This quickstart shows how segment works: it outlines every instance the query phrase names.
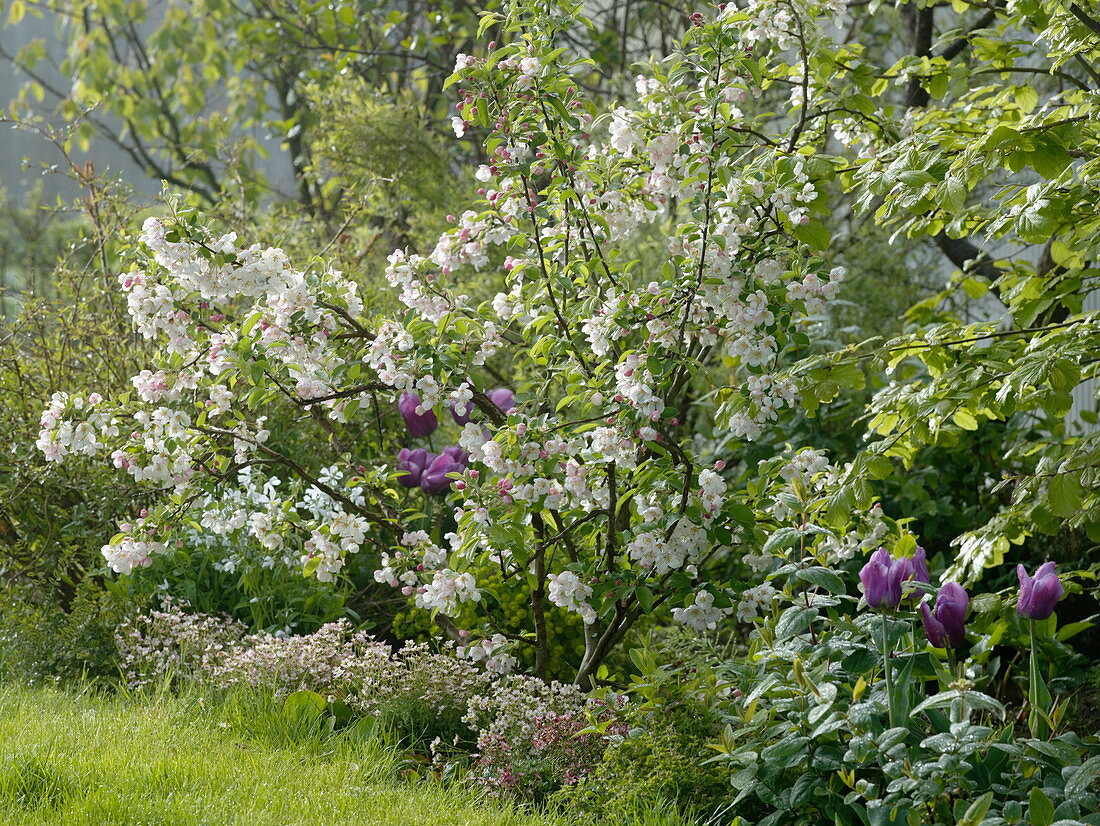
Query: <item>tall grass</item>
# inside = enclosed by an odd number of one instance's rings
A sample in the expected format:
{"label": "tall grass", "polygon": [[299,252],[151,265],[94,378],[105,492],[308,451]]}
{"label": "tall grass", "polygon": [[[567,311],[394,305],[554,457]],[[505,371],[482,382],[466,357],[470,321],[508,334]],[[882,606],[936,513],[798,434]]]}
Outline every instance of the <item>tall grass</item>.
{"label": "tall grass", "polygon": [[236,824],[243,826],[334,826],[344,824],[396,826],[561,826],[553,818],[489,803],[471,791],[430,782],[404,783],[396,751],[365,726],[332,735],[312,720],[285,716],[268,698],[242,693],[219,697],[175,696],[160,692],[133,696],[0,685],[0,824],[143,824],[147,826],[190,826]]}

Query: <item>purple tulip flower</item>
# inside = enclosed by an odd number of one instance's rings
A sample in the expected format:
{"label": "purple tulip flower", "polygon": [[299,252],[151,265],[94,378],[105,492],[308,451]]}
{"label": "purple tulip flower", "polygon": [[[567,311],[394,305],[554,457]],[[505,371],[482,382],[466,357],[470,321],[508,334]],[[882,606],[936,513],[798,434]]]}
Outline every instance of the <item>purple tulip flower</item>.
{"label": "purple tulip flower", "polygon": [[1056,566],[1054,562],[1047,562],[1040,566],[1033,577],[1029,577],[1023,565],[1018,565],[1017,570],[1020,586],[1017,610],[1021,617],[1038,620],[1044,620],[1051,616],[1057,603],[1064,594],[1065,590],[1055,571]]}
{"label": "purple tulip flower", "polygon": [[957,648],[965,641],[965,623],[970,599],[965,589],[953,582],[947,582],[940,590],[936,598],[934,609],[930,609],[927,600],[923,601],[919,607],[925,632],[930,643],[937,648]]}
{"label": "purple tulip flower", "polygon": [[[487,397],[503,412],[507,414],[515,407],[513,391],[507,388],[498,388],[486,393]],[[458,425],[463,426],[472,421],[476,421],[474,414],[476,406],[472,401],[466,404],[466,412],[461,415],[457,413],[455,405],[452,403],[450,407],[453,419]]]}
{"label": "purple tulip flower", "polygon": [[457,411],[455,403],[450,404],[451,414],[454,420],[460,427],[472,421],[475,404],[471,401],[466,403],[466,412],[460,415]]}
{"label": "purple tulip flower", "polygon": [[932,582],[931,581],[927,566],[926,553],[924,548],[918,546],[912,557],[904,557],[899,560],[902,564],[902,573],[901,578],[902,582],[910,581],[928,583]]}
{"label": "purple tulip flower", "polygon": [[438,421],[434,412],[428,408],[421,414],[417,413],[416,409],[421,403],[419,395],[415,393],[404,393],[400,399],[398,407],[409,433],[415,437],[423,438],[428,436],[438,428]]}
{"label": "purple tulip flower", "polygon": [[398,477],[397,481],[404,486],[411,488],[420,485],[424,471],[431,463],[435,459],[435,455],[424,449],[414,449],[404,448],[397,454],[398,469],[405,471],[403,475]]}
{"label": "purple tulip flower", "polygon": [[881,547],[871,555],[869,562],[861,569],[859,574],[868,606],[873,609],[884,608],[897,609],[902,598],[902,575],[904,571],[904,560],[894,559],[886,549]]}
{"label": "purple tulip flower", "polygon": [[468,459],[465,451],[457,447],[448,447],[440,454],[434,457],[431,463],[424,471],[420,480],[420,487],[429,494],[442,493],[448,490],[454,480],[450,478],[448,474],[459,473],[465,469]]}
{"label": "purple tulip flower", "polygon": [[489,398],[505,415],[515,408],[514,396],[514,392],[507,388],[496,388],[487,394]]}
{"label": "purple tulip flower", "polygon": [[453,446],[445,447],[442,452],[443,455],[448,455],[463,468],[467,467],[469,463],[469,453],[457,445]]}

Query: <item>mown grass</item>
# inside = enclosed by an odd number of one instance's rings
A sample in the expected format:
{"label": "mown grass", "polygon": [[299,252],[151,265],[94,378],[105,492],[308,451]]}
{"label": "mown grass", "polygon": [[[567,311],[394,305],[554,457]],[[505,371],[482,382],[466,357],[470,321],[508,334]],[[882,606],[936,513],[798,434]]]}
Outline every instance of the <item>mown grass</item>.
{"label": "mown grass", "polygon": [[468,790],[432,782],[403,783],[395,754],[380,738],[359,732],[332,735],[283,717],[269,700],[245,695],[216,699],[164,694],[129,698],[99,693],[0,685],[0,824],[191,826],[234,824],[253,826],[336,826],[340,824],[405,826],[563,826],[563,822],[547,816],[497,805]]}

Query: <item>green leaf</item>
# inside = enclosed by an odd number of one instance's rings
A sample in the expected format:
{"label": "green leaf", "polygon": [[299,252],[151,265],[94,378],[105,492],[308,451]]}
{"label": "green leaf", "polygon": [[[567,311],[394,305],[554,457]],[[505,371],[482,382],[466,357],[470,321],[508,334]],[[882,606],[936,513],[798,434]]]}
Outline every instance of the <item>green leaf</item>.
{"label": "green leaf", "polygon": [[981,710],[994,712],[999,718],[1004,719],[1005,715],[1004,706],[994,698],[980,692],[969,690],[953,690],[942,692],[918,704],[910,713],[910,717],[914,717],[923,712],[928,710],[948,708],[955,702],[962,702],[971,709]]}
{"label": "green leaf", "polygon": [[925,85],[931,97],[937,99],[941,98],[947,93],[950,77],[945,73],[941,73],[931,77],[926,81]]}
{"label": "green leaf", "polygon": [[1054,818],[1055,807],[1049,798],[1039,786],[1032,788],[1029,795],[1027,823],[1031,826],[1050,826]]}
{"label": "green leaf", "polygon": [[1052,479],[1049,483],[1047,493],[1050,509],[1056,515],[1064,518],[1068,518],[1076,513],[1081,505],[1085,490],[1074,473],[1062,473]]}
{"label": "green leaf", "polygon": [[776,624],[775,631],[777,640],[781,641],[798,635],[804,632],[819,614],[818,609],[793,606],[784,611]]}
{"label": "green leaf", "polygon": [[283,717],[298,721],[318,720],[328,709],[328,701],[321,695],[313,691],[303,690],[288,695],[283,704]]}
{"label": "green leaf", "polygon": [[994,792],[990,791],[973,801],[966,811],[962,819],[958,821],[957,826],[979,826],[987,813],[992,803]]}
{"label": "green leaf", "polygon": [[1024,113],[1029,113],[1034,110],[1038,103],[1038,91],[1033,87],[1029,85],[1015,88],[1015,93],[1016,103]]}
{"label": "green leaf", "polygon": [[952,413],[952,421],[963,430],[974,431],[978,429],[978,421],[973,412],[965,408],[961,408]]}
{"label": "green leaf", "polygon": [[964,183],[957,178],[953,177],[948,177],[945,181],[942,190],[940,205],[946,211],[953,213],[959,212],[964,208],[968,191]]}
{"label": "green leaf", "polygon": [[792,228],[791,233],[795,238],[807,244],[815,250],[825,250],[830,246],[831,238],[829,231],[821,221],[812,217],[807,223],[796,225]]}
{"label": "green leaf", "polygon": [[1085,761],[1070,778],[1065,785],[1065,795],[1067,799],[1071,800],[1085,793],[1100,774],[1100,756],[1094,756]]}
{"label": "green leaf", "polygon": [[802,535],[800,531],[796,528],[787,527],[779,529],[770,536],[763,546],[762,553],[769,554],[790,546],[796,543]]}
{"label": "green leaf", "polygon": [[8,10],[7,21],[7,25],[14,25],[19,23],[25,15],[26,11],[26,5],[25,0],[12,0]]}
{"label": "green leaf", "polygon": [[833,571],[823,567],[813,567],[800,570],[795,574],[797,578],[824,589],[832,594],[845,594],[847,589],[844,581]]}

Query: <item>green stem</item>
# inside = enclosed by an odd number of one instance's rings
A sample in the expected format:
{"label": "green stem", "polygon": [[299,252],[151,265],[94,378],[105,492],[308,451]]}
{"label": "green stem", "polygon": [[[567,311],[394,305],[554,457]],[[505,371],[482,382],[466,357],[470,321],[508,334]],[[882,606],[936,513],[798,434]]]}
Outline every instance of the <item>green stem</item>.
{"label": "green stem", "polygon": [[882,652],[884,665],[884,677],[886,686],[890,727],[892,728],[897,726],[895,711],[895,704],[893,697],[895,688],[892,676],[892,666],[888,642],[887,619],[885,612],[883,612],[881,626],[882,630],[881,639]]}
{"label": "green stem", "polygon": [[1029,629],[1031,649],[1030,656],[1029,681],[1029,691],[1028,700],[1029,706],[1028,725],[1033,737],[1044,740],[1051,732],[1047,721],[1051,703],[1051,695],[1042,674],[1040,662],[1040,654],[1036,639],[1035,620],[1029,618]]}

